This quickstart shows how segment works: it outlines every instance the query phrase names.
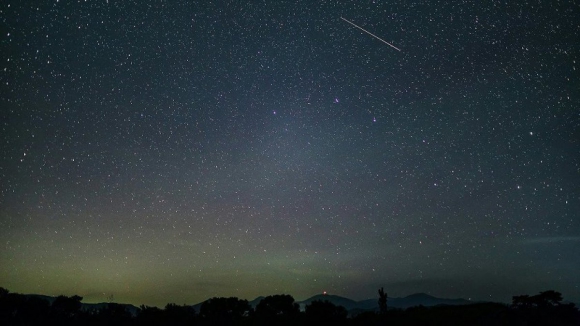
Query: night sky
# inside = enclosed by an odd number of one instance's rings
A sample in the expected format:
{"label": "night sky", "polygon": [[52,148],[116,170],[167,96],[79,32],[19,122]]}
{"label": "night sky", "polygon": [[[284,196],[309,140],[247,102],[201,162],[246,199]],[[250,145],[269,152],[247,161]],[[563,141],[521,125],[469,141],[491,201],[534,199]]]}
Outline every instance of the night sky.
{"label": "night sky", "polygon": [[[580,7],[572,1],[219,1],[18,1],[3,1],[0,7],[0,285],[15,293],[82,295],[87,303],[107,301],[164,306],[168,302],[193,304],[215,296],[234,296],[250,300],[260,295],[288,293],[301,300],[324,291],[358,300],[376,297],[382,285],[392,298],[423,291],[435,296],[510,302],[512,296],[553,289],[561,292],[566,300],[580,302],[580,36]],[[397,49],[351,25],[341,17],[394,45]]]}

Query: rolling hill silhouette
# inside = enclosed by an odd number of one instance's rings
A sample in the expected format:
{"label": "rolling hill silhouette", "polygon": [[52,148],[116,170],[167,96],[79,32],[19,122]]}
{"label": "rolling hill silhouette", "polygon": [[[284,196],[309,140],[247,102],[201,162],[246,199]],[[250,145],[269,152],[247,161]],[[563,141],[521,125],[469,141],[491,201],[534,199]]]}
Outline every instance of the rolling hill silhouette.
{"label": "rolling hill silhouette", "polygon": [[[394,308],[405,309],[407,308],[421,305],[427,307],[442,305],[465,305],[475,303],[475,302],[459,298],[460,299],[453,299],[439,298],[423,293],[418,293],[400,298],[388,298],[388,305],[389,309]],[[378,311],[378,305],[377,298],[369,299],[358,301],[336,295],[323,294],[319,294],[301,301],[296,301],[299,305],[302,312],[305,308],[305,307],[314,301],[328,301],[338,306],[343,306],[348,312]],[[255,308],[264,297],[261,296],[249,301],[250,306]],[[194,309],[199,312],[199,310],[203,302],[193,305]]]}
{"label": "rolling hill silhouette", "polygon": [[[463,305],[475,303],[475,302],[463,299],[453,299],[439,298],[423,293],[418,293],[400,298],[388,298],[388,305],[389,309],[394,308],[404,309],[421,305],[427,307],[442,305]],[[300,310],[304,311],[305,307],[315,301],[328,301],[337,306],[343,306],[348,312],[378,311],[378,307],[377,298],[369,299],[358,301],[336,295],[324,294],[318,294],[301,301],[295,301],[300,305]],[[102,309],[108,303],[83,303],[81,308],[85,311]],[[56,297],[34,294],[29,294],[26,296],[37,297],[52,303]],[[264,296],[260,296],[248,302],[254,310]],[[136,315],[138,308],[130,304],[121,304],[129,310],[132,315]],[[198,312],[203,302],[195,304],[191,306]]]}
{"label": "rolling hill silhouette", "polygon": [[251,301],[234,297],[221,298],[215,297],[195,305],[167,304],[164,308],[115,303],[82,303],[82,297],[76,295],[52,297],[44,295],[11,293],[0,287],[0,325],[86,325],[122,325],[147,326],[156,324],[179,325],[197,324],[206,325],[373,325],[388,323],[394,325],[421,325],[426,324],[467,325],[580,325],[580,313],[573,303],[564,303],[560,292],[549,290],[533,295],[514,295],[511,304],[487,302],[473,302],[469,300],[439,298],[423,293],[417,293],[405,297],[388,299],[389,310],[385,310],[384,297],[358,301],[336,295],[319,294],[302,301],[295,301],[291,295],[273,295],[265,297],[258,297]]}

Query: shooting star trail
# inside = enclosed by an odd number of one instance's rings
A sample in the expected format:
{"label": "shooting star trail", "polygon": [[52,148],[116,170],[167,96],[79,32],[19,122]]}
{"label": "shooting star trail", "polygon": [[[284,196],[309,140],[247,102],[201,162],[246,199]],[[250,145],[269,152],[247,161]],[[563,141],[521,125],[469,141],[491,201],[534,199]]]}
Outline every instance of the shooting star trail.
{"label": "shooting star trail", "polygon": [[389,43],[377,36],[373,34],[359,26],[348,20],[342,17],[339,17],[343,20],[361,30],[377,39],[386,44],[399,51],[401,51],[400,49]]}

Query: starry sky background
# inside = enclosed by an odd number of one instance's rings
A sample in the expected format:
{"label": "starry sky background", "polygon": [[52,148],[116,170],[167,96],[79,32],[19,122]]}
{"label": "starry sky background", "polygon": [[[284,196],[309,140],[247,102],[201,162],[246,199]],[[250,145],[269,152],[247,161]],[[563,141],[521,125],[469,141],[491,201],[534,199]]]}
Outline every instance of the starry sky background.
{"label": "starry sky background", "polygon": [[[19,293],[82,295],[87,303],[105,301],[113,295],[116,302],[165,306],[166,302],[196,303],[217,295],[252,299],[260,295],[288,293],[301,300],[324,291],[358,300],[376,297],[376,289],[383,286],[393,298],[423,291],[436,296],[509,302],[512,296],[552,289],[562,292],[565,299],[580,302],[580,39],[580,7],[569,1],[176,1],[3,1],[0,10],[0,124],[0,286]],[[400,52],[346,23],[341,16],[400,48]]]}

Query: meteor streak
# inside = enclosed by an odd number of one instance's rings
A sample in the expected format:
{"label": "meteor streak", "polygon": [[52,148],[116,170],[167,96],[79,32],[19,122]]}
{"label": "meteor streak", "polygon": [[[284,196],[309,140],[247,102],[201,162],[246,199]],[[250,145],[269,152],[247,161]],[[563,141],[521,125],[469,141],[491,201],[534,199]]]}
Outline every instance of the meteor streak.
{"label": "meteor streak", "polygon": [[399,51],[401,51],[400,49],[389,43],[377,36],[373,34],[359,26],[348,20],[342,17],[339,17],[343,20],[361,30],[377,39],[386,44]]}

